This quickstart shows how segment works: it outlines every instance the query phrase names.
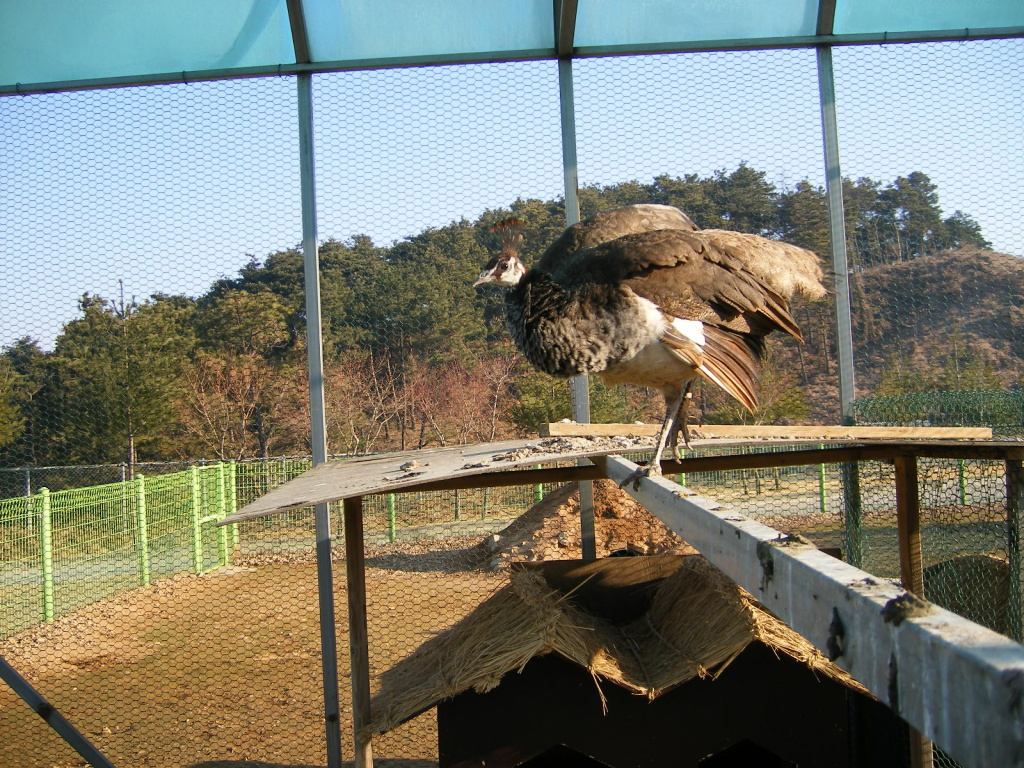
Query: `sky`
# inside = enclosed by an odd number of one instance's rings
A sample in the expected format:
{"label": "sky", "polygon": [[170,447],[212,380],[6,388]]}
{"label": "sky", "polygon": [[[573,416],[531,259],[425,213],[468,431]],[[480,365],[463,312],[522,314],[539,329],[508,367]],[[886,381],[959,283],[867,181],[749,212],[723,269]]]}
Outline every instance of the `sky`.
{"label": "sky", "polygon": [[[128,298],[144,299],[155,293],[201,295],[219,278],[235,276],[244,264],[301,242],[295,79],[282,77],[0,98],[0,348],[28,335],[49,350],[64,324],[78,316],[77,302],[84,292],[117,299],[121,280]],[[368,234],[380,245],[526,198],[563,196],[557,64],[540,61],[324,74],[313,78],[320,239]],[[747,162],[782,188],[804,180],[825,183],[815,53],[798,49],[579,60],[573,65],[580,183],[604,185],[695,173],[703,176]],[[917,170],[936,183],[943,212],[963,211],[974,217],[996,249],[1024,257],[1024,140],[1024,40],[836,48],[834,54],[843,175],[886,182]]]}

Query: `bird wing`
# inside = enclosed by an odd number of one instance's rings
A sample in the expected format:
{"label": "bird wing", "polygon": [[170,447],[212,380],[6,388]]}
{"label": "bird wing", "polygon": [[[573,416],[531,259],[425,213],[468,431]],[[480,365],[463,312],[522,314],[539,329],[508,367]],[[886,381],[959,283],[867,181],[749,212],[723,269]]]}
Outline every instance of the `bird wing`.
{"label": "bird wing", "polygon": [[[703,231],[661,230],[629,235],[568,255],[552,272],[553,279],[568,289],[577,289],[588,284],[623,285],[673,317],[700,321],[733,331],[763,336],[774,330],[781,330],[801,340],[800,330],[790,314],[786,298],[760,277],[746,268],[742,251],[717,246],[705,239]],[[783,260],[777,264],[777,269],[784,272],[787,263]]]}
{"label": "bird wing", "polygon": [[666,326],[660,340],[682,359],[749,409],[756,408],[758,367],[764,348],[764,336],[778,329],[802,341],[802,335],[789,309],[787,299],[797,291],[815,296],[825,293],[818,281],[821,273],[816,256],[809,251],[758,237],[722,231],[661,230],[627,235],[569,255],[559,262],[552,277],[569,289],[592,284],[624,285],[636,295],[654,304],[663,314]]}
{"label": "bird wing", "polygon": [[638,204],[603,212],[571,226],[548,248],[538,261],[536,267],[550,273],[569,255],[628,235],[663,230],[697,231],[697,227],[688,216],[673,206],[654,204]]}

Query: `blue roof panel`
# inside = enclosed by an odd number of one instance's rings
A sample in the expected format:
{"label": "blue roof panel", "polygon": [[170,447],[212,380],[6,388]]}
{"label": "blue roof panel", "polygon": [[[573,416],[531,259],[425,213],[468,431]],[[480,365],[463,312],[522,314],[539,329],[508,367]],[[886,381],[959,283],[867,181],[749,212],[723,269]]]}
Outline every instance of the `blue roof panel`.
{"label": "blue roof panel", "polygon": [[576,46],[580,48],[716,40],[732,40],[814,35],[816,27],[818,1],[814,0],[735,0],[622,0],[612,3],[605,0],[580,0],[577,20]]}
{"label": "blue roof panel", "polygon": [[35,0],[27,1],[5,0],[0,5],[0,83],[33,83],[125,77],[149,74],[234,68],[279,63],[294,63],[294,52],[285,0],[176,0],[169,2],[130,0]]}
{"label": "blue roof panel", "polygon": [[[312,69],[555,56],[555,0],[194,0],[0,0],[0,93],[167,81],[183,77],[230,77],[236,74],[269,74],[298,71],[288,9],[302,9]],[[709,47],[726,49],[765,45],[814,44],[820,0],[578,0],[573,46],[584,55]],[[836,0],[834,32],[837,36],[924,39],[933,31],[952,38],[954,30],[984,30],[988,36],[1019,35],[1024,27],[1024,0]]]}
{"label": "blue roof panel", "polygon": [[984,29],[1024,26],[1024,0],[898,0],[837,0],[834,28],[834,34],[856,34],[886,32],[893,33],[933,30]]}
{"label": "blue roof panel", "polygon": [[420,0],[303,0],[311,54],[313,61],[343,61],[373,59],[403,59],[426,56],[446,56],[494,52],[554,49],[553,8],[551,0],[447,0],[443,2],[424,2]]}

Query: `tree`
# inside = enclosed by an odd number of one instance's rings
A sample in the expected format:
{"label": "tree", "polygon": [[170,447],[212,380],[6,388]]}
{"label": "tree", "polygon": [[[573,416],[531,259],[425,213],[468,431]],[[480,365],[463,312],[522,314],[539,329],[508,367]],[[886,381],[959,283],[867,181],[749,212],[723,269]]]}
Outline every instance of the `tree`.
{"label": "tree", "polygon": [[26,420],[22,415],[18,402],[18,392],[20,388],[20,378],[9,361],[0,357],[0,446],[9,445],[24,432]]}
{"label": "tree", "polygon": [[294,433],[294,423],[287,416],[296,409],[300,396],[302,340],[293,340],[288,304],[271,290],[251,291],[230,289],[204,302],[197,316],[200,343],[184,376],[188,386],[180,402],[179,419],[189,440],[214,451],[218,458],[269,457],[276,447],[307,451],[309,445],[301,446]]}
{"label": "tree", "polygon": [[828,221],[827,202],[824,190],[813,186],[807,181],[799,181],[792,191],[781,194],[779,200],[780,237],[788,242],[812,250],[825,259],[831,251]]}
{"label": "tree", "polygon": [[172,405],[181,387],[181,374],[194,338],[191,324],[193,303],[181,297],[156,296],[145,302],[116,303],[86,293],[79,304],[83,316],[67,325],[47,361],[47,375],[41,400],[53,417],[50,433],[62,462],[109,463],[124,461],[132,469],[138,458],[155,459],[168,457],[169,439],[175,419]]}
{"label": "tree", "polygon": [[777,191],[766,179],[766,174],[742,163],[734,172],[716,171],[708,186],[708,195],[717,209],[718,223],[704,225],[769,236],[778,231]]}

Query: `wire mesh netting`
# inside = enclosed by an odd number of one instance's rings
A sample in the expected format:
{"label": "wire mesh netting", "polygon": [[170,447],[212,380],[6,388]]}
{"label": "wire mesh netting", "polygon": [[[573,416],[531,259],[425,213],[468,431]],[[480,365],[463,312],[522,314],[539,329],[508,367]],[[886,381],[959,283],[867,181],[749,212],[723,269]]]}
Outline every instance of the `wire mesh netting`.
{"label": "wire mesh netting", "polygon": [[[325,762],[320,626],[313,514],[303,509],[227,528],[215,523],[311,466],[294,77],[9,98],[1,100],[0,293],[8,310],[0,320],[0,652],[117,764],[200,766],[228,760],[305,766]],[[524,255],[539,254],[565,225],[558,63],[548,61],[323,74],[313,78],[328,444],[343,455],[465,444],[535,434],[539,425],[571,415],[567,387],[526,368],[503,330],[500,294],[468,287],[497,243],[490,226],[512,215],[521,223]],[[1020,40],[837,49],[835,58],[854,313],[855,419],[863,424],[992,426],[998,437],[1019,437],[1024,275],[1020,223]],[[574,63],[582,214],[640,201],[678,205],[700,225],[759,233],[829,253],[815,53],[791,50],[594,59]],[[511,563],[581,557],[578,501],[570,488],[528,486],[377,495],[364,500],[371,680],[467,614],[507,581]],[[1006,464],[990,461],[920,460],[926,597],[1007,635],[1021,637],[1019,523],[1008,515]],[[900,579],[893,466],[868,461],[856,469],[835,465],[688,474],[680,482],[785,532],[801,534],[885,579]],[[834,304],[831,298],[795,307],[806,342],[771,341],[759,412],[747,415],[708,387],[697,395],[700,417],[709,422],[835,423],[840,419]],[[611,485],[597,485],[597,555],[686,553],[686,545]],[[75,754],[5,688],[0,699],[0,765],[76,765]],[[373,741],[375,756],[407,766],[437,764],[437,725],[431,710]],[[645,391],[591,384],[594,421],[657,421],[662,407]],[[352,720],[346,624],[338,612],[344,750]],[[336,567],[336,604],[344,607],[347,588]]]}

